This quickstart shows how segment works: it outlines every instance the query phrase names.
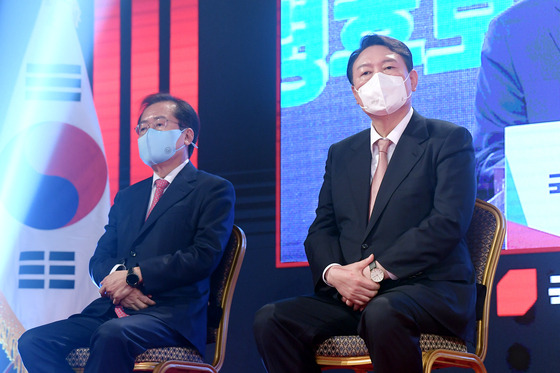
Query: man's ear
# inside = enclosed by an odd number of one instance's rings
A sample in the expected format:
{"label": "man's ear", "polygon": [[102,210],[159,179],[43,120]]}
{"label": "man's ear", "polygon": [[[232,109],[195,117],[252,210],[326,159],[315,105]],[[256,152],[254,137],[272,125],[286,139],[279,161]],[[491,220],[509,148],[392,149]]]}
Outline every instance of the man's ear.
{"label": "man's ear", "polygon": [[413,69],[413,70],[410,71],[409,76],[411,87],[412,92],[416,91],[417,86],[418,82],[418,75],[417,71]]}
{"label": "man's ear", "polygon": [[193,132],[192,128],[186,128],[185,131],[185,135],[184,144],[187,146],[193,143],[194,137],[194,130]]}

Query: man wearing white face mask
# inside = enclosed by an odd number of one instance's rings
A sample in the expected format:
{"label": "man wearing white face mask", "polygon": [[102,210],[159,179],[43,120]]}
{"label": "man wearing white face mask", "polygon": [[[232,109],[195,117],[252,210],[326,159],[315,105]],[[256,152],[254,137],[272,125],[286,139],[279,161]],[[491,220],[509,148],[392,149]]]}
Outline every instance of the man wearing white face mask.
{"label": "man wearing white face mask", "polygon": [[305,247],[315,286],[315,293],[264,306],[255,317],[254,332],[259,350],[268,372],[320,372],[313,355],[316,345],[331,336],[359,334],[366,342],[376,373],[412,373],[423,372],[419,340],[420,333],[457,335],[472,345],[474,338],[476,288],[473,269],[464,236],[469,226],[475,199],[474,154],[471,135],[466,129],[448,122],[423,117],[412,109],[412,94],[418,85],[418,73],[414,70],[410,51],[404,43],[386,36],[367,35],[349,59],[347,73],[356,102],[371,119],[371,127],[330,147],[315,220],[310,227]]}
{"label": "man wearing white face mask", "polygon": [[74,348],[89,347],[91,353],[84,372],[132,372],[135,357],[149,348],[165,346],[186,346],[194,348],[204,355],[206,343],[207,312],[210,276],[219,262],[232,230],[233,220],[234,192],[232,184],[217,176],[197,170],[189,161],[199,130],[198,115],[188,103],[168,94],[161,93],[147,96],[142,103],[142,113],[135,129],[142,160],[154,170],[153,176],[120,191],[109,213],[109,221],[90,262],[90,275],[99,289],[100,297],[85,308],[83,312],[67,319],[29,330],[19,340],[19,351],[28,372],[73,372],[65,359]]}

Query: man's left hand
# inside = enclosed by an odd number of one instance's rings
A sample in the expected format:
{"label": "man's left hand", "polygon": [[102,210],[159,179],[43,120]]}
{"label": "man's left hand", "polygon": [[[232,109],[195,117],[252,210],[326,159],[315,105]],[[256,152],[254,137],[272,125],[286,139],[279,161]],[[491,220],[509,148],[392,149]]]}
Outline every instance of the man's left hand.
{"label": "man's left hand", "polygon": [[121,300],[127,297],[134,289],[126,283],[127,271],[122,270],[120,271],[116,271],[110,274],[104,278],[101,282],[102,287],[98,290],[102,297],[108,297],[112,300],[114,304],[119,304]]}

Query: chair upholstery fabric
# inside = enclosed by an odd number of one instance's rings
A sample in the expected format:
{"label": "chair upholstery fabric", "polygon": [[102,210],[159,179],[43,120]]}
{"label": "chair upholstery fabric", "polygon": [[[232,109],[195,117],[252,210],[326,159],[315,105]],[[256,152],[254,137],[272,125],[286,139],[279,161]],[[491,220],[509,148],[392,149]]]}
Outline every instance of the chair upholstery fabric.
{"label": "chair upholstery fabric", "polygon": [[[334,357],[354,357],[370,355],[363,339],[355,334],[351,336],[337,336],[331,337],[322,343],[316,351],[316,355]],[[436,349],[443,349],[456,351],[467,352],[467,346],[460,338],[448,336],[442,336],[430,334],[422,334],[420,340],[421,351]]]}

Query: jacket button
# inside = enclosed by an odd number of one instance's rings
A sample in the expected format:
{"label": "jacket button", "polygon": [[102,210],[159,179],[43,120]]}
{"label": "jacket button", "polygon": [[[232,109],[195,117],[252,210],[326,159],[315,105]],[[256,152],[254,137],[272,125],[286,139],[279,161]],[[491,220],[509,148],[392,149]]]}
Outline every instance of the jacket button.
{"label": "jacket button", "polygon": [[134,251],[130,251],[130,255],[133,257],[134,257],[138,254]]}
{"label": "jacket button", "polygon": [[366,244],[362,244],[361,246],[362,250],[367,250],[369,246]]}

